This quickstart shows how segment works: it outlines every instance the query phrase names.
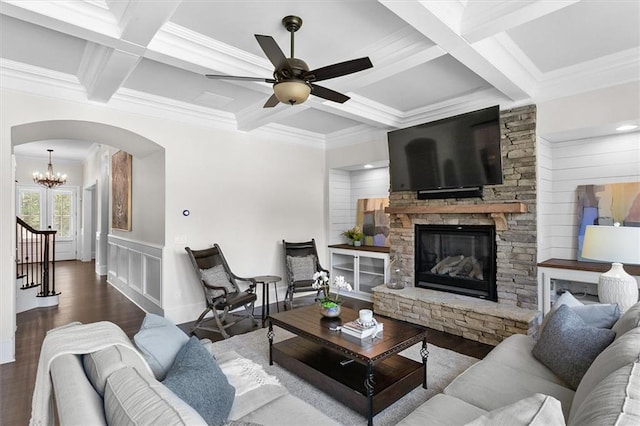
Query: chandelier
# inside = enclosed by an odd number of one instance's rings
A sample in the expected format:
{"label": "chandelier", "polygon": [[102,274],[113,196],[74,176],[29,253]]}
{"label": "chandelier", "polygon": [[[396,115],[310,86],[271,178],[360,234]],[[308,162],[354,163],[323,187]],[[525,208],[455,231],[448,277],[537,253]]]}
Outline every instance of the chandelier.
{"label": "chandelier", "polygon": [[33,178],[34,182],[50,189],[52,189],[62,185],[66,183],[66,174],[62,174],[58,173],[54,175],[53,168],[51,161],[51,153],[54,151],[51,149],[46,149],[49,153],[49,161],[46,174],[44,175],[38,172],[33,172]]}

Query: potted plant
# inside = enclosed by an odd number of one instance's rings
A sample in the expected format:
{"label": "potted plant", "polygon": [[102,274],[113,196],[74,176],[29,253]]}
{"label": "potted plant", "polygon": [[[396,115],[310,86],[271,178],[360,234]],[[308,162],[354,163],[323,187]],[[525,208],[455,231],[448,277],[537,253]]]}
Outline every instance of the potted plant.
{"label": "potted plant", "polygon": [[364,235],[360,228],[361,227],[356,226],[343,232],[342,235],[346,237],[348,239],[348,243],[351,245],[360,246],[361,242],[364,237]]}
{"label": "potted plant", "polygon": [[319,271],[314,274],[312,287],[317,290],[322,290],[322,296],[319,300],[320,302],[321,313],[327,317],[339,317],[341,300],[339,298],[340,290],[352,291],[351,285],[347,282],[345,280],[343,276],[336,276],[333,285],[331,285],[337,289],[335,295],[331,295],[329,277],[325,271]]}
{"label": "potted plant", "polygon": [[355,246],[361,246],[362,242],[364,238],[364,234],[358,226],[357,226],[352,229],[353,233],[352,237]]}

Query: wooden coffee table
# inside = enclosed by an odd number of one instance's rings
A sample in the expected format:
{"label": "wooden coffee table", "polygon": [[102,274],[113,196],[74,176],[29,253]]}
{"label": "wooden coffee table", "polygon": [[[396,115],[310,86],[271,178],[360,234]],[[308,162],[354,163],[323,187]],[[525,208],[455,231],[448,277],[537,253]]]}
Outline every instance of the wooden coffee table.
{"label": "wooden coffee table", "polygon": [[[339,319],[323,318],[317,304],[271,315],[268,330],[270,366],[275,362],[351,408],[367,417],[369,426],[373,424],[373,416],[392,404],[420,385],[427,387],[427,352],[426,329],[386,317],[374,316],[378,321],[384,323],[384,330],[378,338],[359,339],[330,329],[359,317],[357,311],[343,307]],[[422,341],[421,355],[422,363],[397,355],[403,350]],[[298,336],[274,344],[274,325],[289,331]]]}

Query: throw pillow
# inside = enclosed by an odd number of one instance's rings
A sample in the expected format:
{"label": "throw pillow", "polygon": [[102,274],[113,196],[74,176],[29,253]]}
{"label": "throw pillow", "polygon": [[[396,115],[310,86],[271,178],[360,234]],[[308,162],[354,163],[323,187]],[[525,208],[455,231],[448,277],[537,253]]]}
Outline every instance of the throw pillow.
{"label": "throw pillow", "polygon": [[640,302],[634,305],[627,310],[624,314],[614,325],[612,329],[616,332],[616,339],[618,338],[627,332],[637,327],[640,327]]}
{"label": "throw pillow", "polygon": [[[219,287],[225,287],[228,292],[235,292],[236,290],[230,279],[230,278],[223,265],[217,265],[208,269],[201,269],[202,279],[209,285]],[[216,298],[224,294],[224,290],[214,290],[208,289],[207,292],[212,299]]]}
{"label": "throw pillow", "polygon": [[134,342],[143,355],[158,380],[162,380],[173,363],[176,356],[180,350],[189,339],[187,335],[173,323],[165,318],[154,314],[149,313],[145,316],[139,332],[134,335]]}
{"label": "throw pillow", "polygon": [[196,410],[205,420],[210,425],[223,425],[229,414],[234,401],[235,391],[234,387],[230,385],[226,377],[216,362],[195,336],[190,338],[178,354],[163,383],[180,398]]}
{"label": "throw pillow", "polygon": [[465,426],[534,426],[565,425],[565,422],[560,401],[551,396],[537,393],[530,397],[525,398],[504,407],[493,410],[469,423]]}
{"label": "throw pillow", "polygon": [[287,260],[289,268],[292,274],[294,282],[308,280],[313,280],[313,275],[317,272],[316,265],[316,258],[313,254],[301,257],[291,256],[287,256]]}
{"label": "throw pillow", "polygon": [[562,305],[566,305],[570,307],[579,306],[583,306],[584,304],[575,298],[569,291],[564,291],[566,292],[562,293],[551,307],[550,311],[545,315],[538,332],[542,332],[552,314]]}
{"label": "throw pillow", "polygon": [[570,307],[572,311],[580,316],[586,324],[593,327],[610,329],[620,317],[621,313],[618,304],[590,304],[586,305]]}
{"label": "throw pillow", "polygon": [[567,305],[562,305],[551,315],[538,341],[532,350],[532,354],[566,383],[573,391],[577,388],[582,378],[595,358],[614,340],[616,334],[612,330],[596,328],[589,326],[575,313]]}
{"label": "throw pillow", "polygon": [[588,325],[599,328],[611,328],[620,317],[621,313],[618,304],[584,304],[573,296],[570,292],[566,291],[556,300],[549,312],[545,317],[540,327],[541,333],[551,314],[561,306],[566,305],[572,308]]}

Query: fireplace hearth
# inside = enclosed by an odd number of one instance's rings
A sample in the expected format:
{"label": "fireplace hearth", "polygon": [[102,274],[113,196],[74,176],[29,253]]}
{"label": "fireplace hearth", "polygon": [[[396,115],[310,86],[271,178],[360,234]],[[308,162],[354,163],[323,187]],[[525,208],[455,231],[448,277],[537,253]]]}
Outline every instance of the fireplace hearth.
{"label": "fireplace hearth", "polygon": [[423,225],[417,224],[415,228],[415,286],[425,288],[470,296],[493,301],[497,301],[496,280],[496,254],[495,227],[487,225]]}

